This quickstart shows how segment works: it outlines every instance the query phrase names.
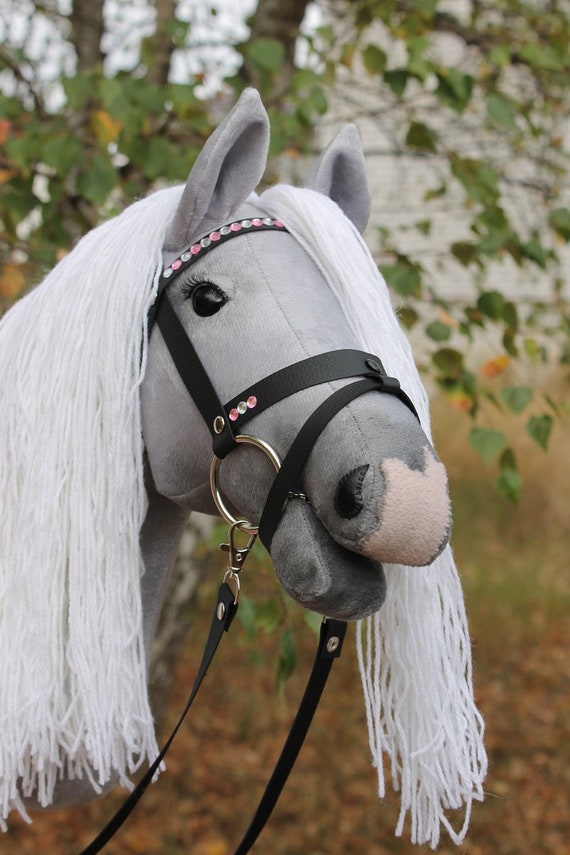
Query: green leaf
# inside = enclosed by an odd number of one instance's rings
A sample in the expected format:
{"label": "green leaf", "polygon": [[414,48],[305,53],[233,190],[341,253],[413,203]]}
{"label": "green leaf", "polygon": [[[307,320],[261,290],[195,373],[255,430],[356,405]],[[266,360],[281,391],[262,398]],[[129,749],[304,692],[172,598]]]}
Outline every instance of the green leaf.
{"label": "green leaf", "polygon": [[244,628],[248,636],[251,638],[255,636],[256,628],[256,605],[253,599],[241,593],[239,603],[239,609],[237,613]]}
{"label": "green leaf", "polygon": [[506,328],[503,334],[502,340],[503,346],[508,354],[514,358],[517,358],[519,354],[517,342],[517,336],[516,331],[512,328]]}
{"label": "green leaf", "polygon": [[533,362],[544,361],[546,356],[545,349],[535,338],[527,337],[524,341],[524,349]]}
{"label": "green leaf", "polygon": [[549,254],[536,234],[530,240],[525,243],[521,244],[521,249],[525,257],[535,262],[542,270],[546,270]]}
{"label": "green leaf", "polygon": [[428,202],[434,199],[439,199],[445,196],[448,191],[447,183],[444,182],[437,187],[429,190],[424,194],[424,201]]}
{"label": "green leaf", "polygon": [[454,155],[451,159],[452,172],[463,186],[469,198],[473,201],[489,206],[494,206],[499,196],[499,175],[492,167],[476,159],[470,158],[464,158]]}
{"label": "green leaf", "polygon": [[268,634],[272,634],[282,625],[283,619],[282,611],[277,601],[273,599],[269,599],[264,602],[256,606],[255,615],[255,628],[263,631]]}
{"label": "green leaf", "polygon": [[509,65],[511,60],[511,48],[507,45],[503,44],[492,47],[489,52],[488,59],[491,64],[503,67]]}
{"label": "green leaf", "polygon": [[518,330],[519,326],[518,310],[515,304],[511,301],[506,301],[501,314],[502,319],[509,328],[514,331]]}
{"label": "green leaf", "polygon": [[418,312],[413,308],[409,306],[400,306],[397,311],[397,315],[400,321],[406,329],[410,330],[416,325],[419,319]]}
{"label": "green leaf", "polygon": [[399,98],[403,95],[409,78],[410,76],[406,68],[402,68],[386,71],[383,78],[385,83],[389,86],[393,93]]}
{"label": "green leaf", "polygon": [[318,638],[320,635],[320,631],[323,619],[321,615],[315,612],[305,609],[303,613],[304,620],[305,622],[315,634]]}
{"label": "green leaf", "polygon": [[263,70],[275,73],[282,69],[285,58],[285,48],[280,40],[269,38],[259,38],[252,42],[247,44],[245,48],[245,52],[248,58],[254,65]]}
{"label": "green leaf", "polygon": [[97,90],[97,76],[95,72],[78,73],[71,77],[64,78],[63,83],[64,91],[70,106],[75,111],[79,111],[87,101],[93,98],[94,94]]}
{"label": "green leaf", "polygon": [[419,266],[405,258],[401,258],[393,265],[389,265],[383,266],[382,271],[389,286],[393,288],[400,296],[408,297],[412,296],[418,298],[421,296],[421,278]]}
{"label": "green leaf", "polygon": [[319,77],[315,71],[311,69],[304,68],[295,72],[294,76],[292,77],[291,86],[292,90],[295,94],[299,94],[303,90],[309,87],[312,87],[319,82]]}
{"label": "green leaf", "polygon": [[410,38],[407,42],[408,56],[409,55],[407,69],[410,75],[423,82],[434,71],[434,64],[428,59],[426,59],[425,55],[430,46],[429,40],[424,36]]}
{"label": "green leaf", "polygon": [[425,220],[418,221],[414,224],[416,229],[422,234],[426,236],[430,235],[432,231],[432,224],[433,226],[432,220],[428,219],[423,219]]}
{"label": "green leaf", "polygon": [[493,320],[501,319],[504,308],[506,302],[504,296],[500,292],[494,291],[490,291],[482,293],[477,301],[477,307],[482,313]]}
{"label": "green leaf", "polygon": [[450,339],[452,331],[450,326],[438,320],[436,320],[428,325],[426,328],[427,335],[433,340],[438,342],[447,341]]}
{"label": "green leaf", "polygon": [[520,414],[528,405],[532,399],[533,395],[533,391],[530,387],[522,386],[511,386],[501,391],[500,395],[504,403],[510,411],[516,414]]}
{"label": "green leaf", "polygon": [[470,75],[462,72],[456,68],[447,68],[441,70],[437,75],[438,82],[437,97],[445,104],[453,109],[457,112],[462,113],[468,105],[472,96],[474,85],[474,78]]}
{"label": "green leaf", "polygon": [[437,138],[436,134],[426,125],[420,122],[411,121],[406,138],[406,144],[411,147],[421,150],[435,152],[437,148],[436,144]]}
{"label": "green leaf", "polygon": [[452,254],[463,266],[467,266],[472,263],[478,262],[479,251],[477,245],[473,243],[465,241],[459,241],[452,244],[450,249]]}
{"label": "green leaf", "polygon": [[543,44],[538,41],[534,41],[523,46],[520,51],[520,57],[536,69],[550,71],[560,71],[564,70],[567,60],[567,53],[558,46],[550,44]]}
{"label": "green leaf", "polygon": [[55,169],[58,175],[63,176],[67,175],[72,169],[82,163],[85,155],[84,146],[74,137],[69,135],[64,138],[60,137],[55,137],[47,141],[42,148],[42,159],[49,165]]}
{"label": "green leaf", "polygon": [[519,503],[522,491],[522,487],[523,481],[522,477],[517,469],[509,468],[502,468],[499,476],[496,482],[496,488],[499,494],[508,500],[516,504]]}
{"label": "green leaf", "polygon": [[542,449],[546,451],[548,446],[553,427],[553,418],[549,415],[535,416],[528,421],[526,428],[528,434]]}
{"label": "green leaf", "polygon": [[487,465],[491,465],[499,456],[505,448],[507,442],[505,436],[502,432],[486,428],[474,428],[470,433],[469,437],[472,448],[479,454]]}
{"label": "green leaf", "polygon": [[487,96],[486,102],[487,114],[490,120],[497,126],[501,128],[512,129],[516,127],[516,120],[517,112],[512,101],[500,93],[494,93]]}
{"label": "green leaf", "polygon": [[284,682],[291,676],[295,669],[297,662],[296,646],[294,635],[291,628],[287,628],[284,632],[281,639],[281,644],[277,672],[277,678],[278,690],[281,695]]}
{"label": "green leaf", "polygon": [[99,206],[104,204],[115,185],[117,181],[117,174],[108,158],[101,154],[96,154],[88,164],[84,172],[78,176],[77,185],[78,192],[91,202]]}
{"label": "green leaf", "polygon": [[570,241],[570,208],[561,207],[551,212],[548,219],[549,225],[566,241]]}
{"label": "green leaf", "polygon": [[362,53],[363,63],[367,72],[372,75],[382,74],[385,68],[387,60],[387,55],[382,49],[377,46],[369,43],[364,49]]}
{"label": "green leaf", "polygon": [[432,360],[434,364],[438,369],[446,378],[457,379],[463,370],[463,355],[458,351],[451,348],[442,348],[432,354]]}
{"label": "green leaf", "polygon": [[151,180],[172,178],[180,180],[187,172],[188,158],[178,155],[168,139],[158,136],[150,139],[139,140],[137,144],[130,148],[128,153],[139,154],[139,162],[145,176]]}

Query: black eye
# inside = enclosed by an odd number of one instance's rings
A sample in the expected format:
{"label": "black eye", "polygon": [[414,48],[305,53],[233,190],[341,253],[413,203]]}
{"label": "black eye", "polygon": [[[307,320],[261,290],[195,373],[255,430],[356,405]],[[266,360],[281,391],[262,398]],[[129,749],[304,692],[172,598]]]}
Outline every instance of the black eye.
{"label": "black eye", "polygon": [[204,283],[195,286],[192,290],[191,294],[192,306],[197,315],[204,317],[208,317],[214,315],[224,306],[227,301],[226,295],[217,287],[210,283]]}

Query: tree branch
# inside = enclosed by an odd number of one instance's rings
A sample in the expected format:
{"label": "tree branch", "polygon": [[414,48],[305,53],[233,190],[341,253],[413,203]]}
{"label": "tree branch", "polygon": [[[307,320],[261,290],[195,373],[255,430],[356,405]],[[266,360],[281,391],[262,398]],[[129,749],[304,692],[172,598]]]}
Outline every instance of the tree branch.
{"label": "tree branch", "polygon": [[35,86],[33,81],[25,73],[17,57],[4,44],[0,44],[0,60],[12,73],[17,83],[23,85],[27,93],[32,99],[36,112],[42,116],[46,116],[45,104],[42,96]]}

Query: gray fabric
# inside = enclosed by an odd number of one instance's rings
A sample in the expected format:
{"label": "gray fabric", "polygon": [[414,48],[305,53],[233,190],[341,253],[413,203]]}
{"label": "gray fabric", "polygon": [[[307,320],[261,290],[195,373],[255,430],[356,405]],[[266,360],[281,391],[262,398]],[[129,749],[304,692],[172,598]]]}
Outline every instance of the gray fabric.
{"label": "gray fabric", "polygon": [[[417,420],[399,400],[374,391],[353,402],[330,423],[317,442],[306,467],[306,490],[312,503],[310,511],[288,508],[280,524],[273,549],[276,570],[286,588],[303,604],[332,615],[355,618],[375,612],[383,601],[384,583],[380,563],[427,564],[445,547],[449,533],[449,507],[444,470]],[[322,273],[296,240],[287,233],[264,232],[240,237],[214,249],[170,284],[171,299],[223,402],[273,371],[317,353],[360,347]],[[268,137],[267,117],[256,93],[247,91],[205,146],[190,175],[169,233],[164,255],[166,264],[196,237],[231,220],[264,215],[252,201],[242,202],[255,188],[264,168]],[[215,513],[207,482],[212,453],[210,435],[171,360],[158,329],[153,330],[147,371],[141,394],[144,438],[156,491],[183,509]],[[331,196],[360,230],[367,222],[370,199],[361,146],[355,127],[345,127],[321,155],[306,186]],[[275,470],[259,450],[242,445],[221,464],[220,481],[226,499],[253,523],[258,522]],[[302,424],[319,403],[345,380],[302,391],[252,419],[246,431],[268,441],[282,459]],[[347,520],[336,512],[334,497],[340,480],[354,468],[368,466],[362,485],[362,512]],[[193,285],[211,281],[227,295],[228,303],[213,317],[198,318],[185,294]],[[418,515],[424,523],[421,538],[412,536]],[[315,585],[307,584],[307,573],[315,573]],[[302,555],[309,561],[302,568],[298,561]]]}
{"label": "gray fabric", "polygon": [[362,233],[366,227],[370,214],[371,194],[367,177],[365,162],[357,126],[349,124],[344,126],[326,148],[306,180],[304,186],[326,195],[338,204],[344,213]]}

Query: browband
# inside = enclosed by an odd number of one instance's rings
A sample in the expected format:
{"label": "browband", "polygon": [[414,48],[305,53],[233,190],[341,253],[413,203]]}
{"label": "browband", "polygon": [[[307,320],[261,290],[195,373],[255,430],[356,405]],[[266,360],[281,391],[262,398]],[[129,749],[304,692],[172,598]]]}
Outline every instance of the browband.
{"label": "browband", "polygon": [[239,234],[252,233],[271,230],[287,231],[285,225],[278,219],[267,217],[238,220],[223,226],[215,230],[191,245],[183,252],[167,267],[162,271],[161,280],[169,280],[184,270],[196,260],[203,257],[207,252]]}

